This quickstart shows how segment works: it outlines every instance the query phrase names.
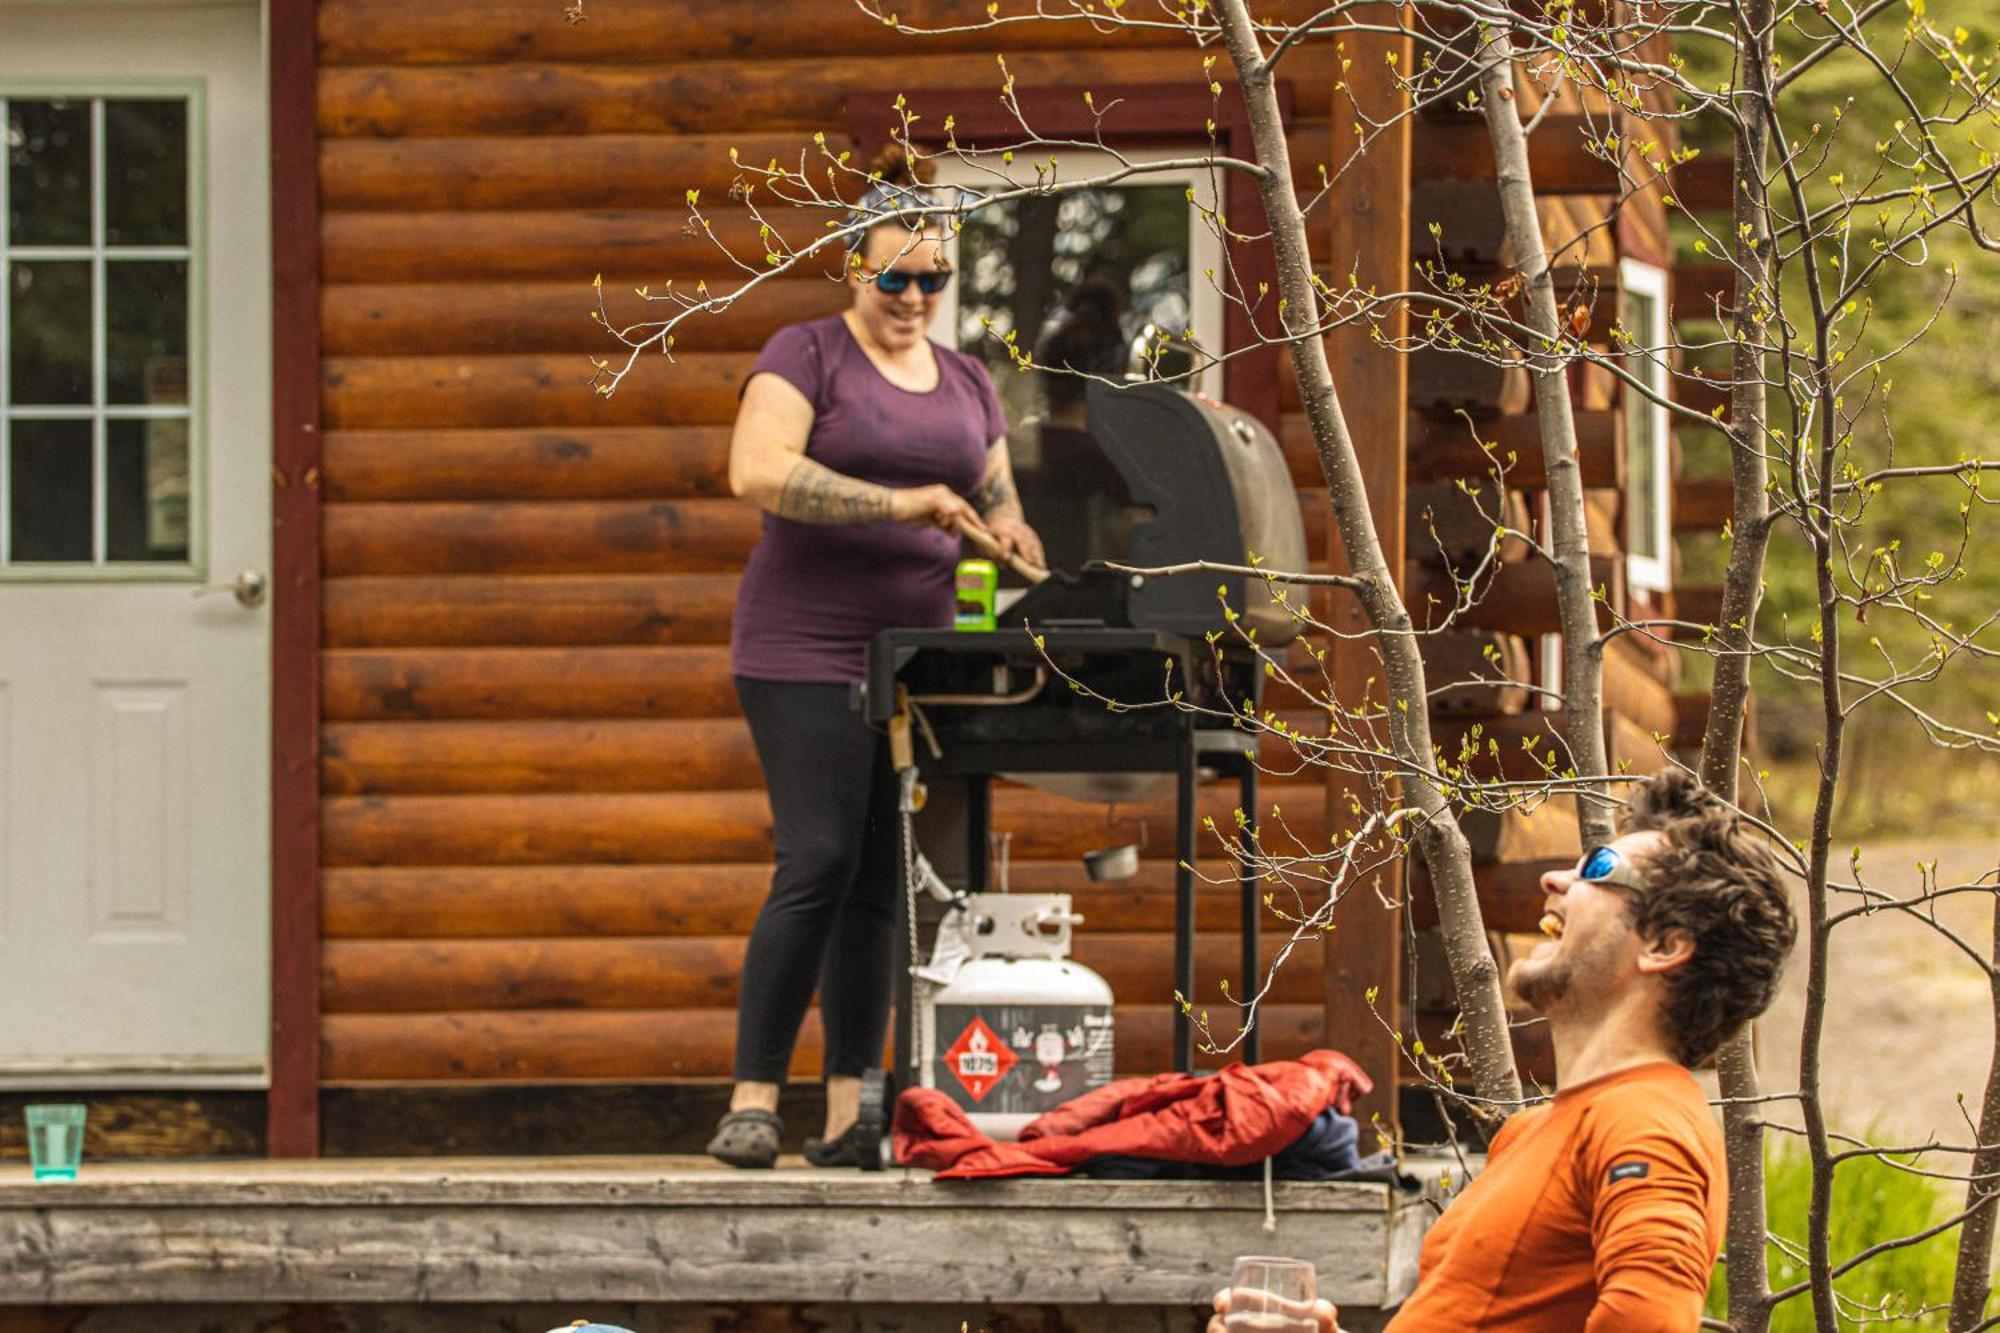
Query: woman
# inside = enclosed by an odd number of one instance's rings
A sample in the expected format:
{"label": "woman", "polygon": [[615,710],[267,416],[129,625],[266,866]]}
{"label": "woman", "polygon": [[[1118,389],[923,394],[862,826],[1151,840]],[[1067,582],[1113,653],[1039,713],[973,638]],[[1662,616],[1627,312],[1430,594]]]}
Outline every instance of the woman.
{"label": "woman", "polygon": [[771,801],[776,849],[774,882],[748,943],[740,987],[734,1092],[709,1152],[732,1166],[769,1167],[779,1149],[778,1095],[817,979],[824,1040],[826,1115],[823,1137],[805,1144],[815,1165],[855,1165],[876,1146],[857,1122],[862,1074],[880,1065],[887,1022],[892,947],[901,896],[896,782],[883,736],[867,727],[849,701],[869,640],[884,627],[949,625],[961,526],[985,531],[1006,551],[1039,563],[1043,552],[1015,497],[998,397],[979,361],[926,339],[938,295],[950,279],[938,232],[896,212],[919,197],[901,160],[889,159],[862,212],[880,220],[860,235],[849,276],[853,304],[841,314],[780,329],[767,343],[744,388],[728,461],[731,489],[764,511],[763,532],[741,582],[732,629],[732,667]]}

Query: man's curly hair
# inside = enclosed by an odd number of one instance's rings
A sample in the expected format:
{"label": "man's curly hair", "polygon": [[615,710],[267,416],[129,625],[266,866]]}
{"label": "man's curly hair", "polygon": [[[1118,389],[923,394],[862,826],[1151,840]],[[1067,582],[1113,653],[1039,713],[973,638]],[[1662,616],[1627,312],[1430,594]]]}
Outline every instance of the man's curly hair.
{"label": "man's curly hair", "polygon": [[1637,931],[1648,941],[1658,941],[1671,931],[1687,931],[1695,947],[1691,960],[1668,976],[1664,1021],[1680,1062],[1689,1067],[1705,1065],[1730,1037],[1769,1006],[1796,935],[1796,923],[1777,862],[1764,837],[1725,802],[1679,770],[1665,770],[1634,790],[1620,832],[1656,831],[1665,842],[1634,865],[1645,887],[1644,893],[1623,895]]}

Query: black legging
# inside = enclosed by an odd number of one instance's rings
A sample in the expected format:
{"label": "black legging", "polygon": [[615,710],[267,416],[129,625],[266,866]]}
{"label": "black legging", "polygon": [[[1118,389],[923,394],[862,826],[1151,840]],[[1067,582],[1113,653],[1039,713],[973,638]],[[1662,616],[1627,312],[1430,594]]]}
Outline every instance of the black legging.
{"label": "black legging", "polygon": [[782,1084],[817,979],[824,1040],[823,1075],[857,1077],[881,1063],[887,1023],[898,884],[897,780],[889,761],[885,737],[867,727],[850,703],[847,685],[766,681],[737,677],[736,687],[764,773],[773,816],[776,862],[772,886],[748,941],[740,987],[734,1073],[736,1080]]}

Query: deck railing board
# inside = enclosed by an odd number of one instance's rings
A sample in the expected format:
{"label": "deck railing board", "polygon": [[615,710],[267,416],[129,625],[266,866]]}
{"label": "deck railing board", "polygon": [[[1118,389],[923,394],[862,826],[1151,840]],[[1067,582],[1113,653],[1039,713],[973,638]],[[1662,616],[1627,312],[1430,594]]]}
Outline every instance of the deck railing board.
{"label": "deck railing board", "polygon": [[1277,1183],[1271,1193],[1277,1228],[1264,1231],[1264,1191],[1259,1183],[1052,1180],[940,1183],[921,1172],[729,1171],[662,1159],[567,1159],[533,1163],[472,1160],[202,1163],[88,1166],[76,1183],[32,1184],[23,1170],[0,1173],[0,1251],[15,1258],[0,1270],[0,1302],[100,1303],[265,1301],[330,1302],[627,1300],[741,1302],[1002,1302],[1144,1306],[1204,1303],[1237,1253],[1274,1252],[1313,1258],[1324,1293],[1344,1305],[1383,1307],[1407,1294],[1422,1233],[1434,1211],[1425,1193],[1366,1183]]}

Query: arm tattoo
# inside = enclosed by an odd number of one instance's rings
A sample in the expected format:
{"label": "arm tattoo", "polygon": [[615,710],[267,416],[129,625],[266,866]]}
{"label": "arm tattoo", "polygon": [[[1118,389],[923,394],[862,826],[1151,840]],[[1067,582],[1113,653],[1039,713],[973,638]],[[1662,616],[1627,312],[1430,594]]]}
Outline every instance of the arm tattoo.
{"label": "arm tattoo", "polygon": [[984,519],[1005,516],[1019,516],[1021,511],[1016,492],[1007,471],[1003,469],[986,478],[968,499]]}
{"label": "arm tattoo", "polygon": [[861,524],[890,518],[892,497],[888,488],[847,477],[809,459],[801,458],[784,480],[773,512],[790,520],[811,524]]}

